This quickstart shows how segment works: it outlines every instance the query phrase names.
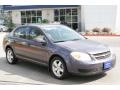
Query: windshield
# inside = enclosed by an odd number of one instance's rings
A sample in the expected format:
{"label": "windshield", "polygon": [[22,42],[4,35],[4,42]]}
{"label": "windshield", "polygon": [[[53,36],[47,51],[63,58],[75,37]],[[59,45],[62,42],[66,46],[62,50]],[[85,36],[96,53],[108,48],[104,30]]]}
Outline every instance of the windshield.
{"label": "windshield", "polygon": [[85,39],[85,38],[76,32],[72,29],[66,26],[62,25],[49,25],[47,26],[43,26],[41,27],[49,39],[50,39],[54,42],[62,42],[76,40],[80,40]]}

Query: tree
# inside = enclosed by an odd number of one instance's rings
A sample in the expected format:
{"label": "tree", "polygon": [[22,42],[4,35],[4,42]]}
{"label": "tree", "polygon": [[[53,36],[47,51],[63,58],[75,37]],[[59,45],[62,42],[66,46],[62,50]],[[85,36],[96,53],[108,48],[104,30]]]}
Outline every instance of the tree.
{"label": "tree", "polygon": [[10,12],[6,12],[8,13],[4,14],[5,26],[8,27],[8,31],[11,32],[15,27],[16,26],[12,21],[11,13]]}

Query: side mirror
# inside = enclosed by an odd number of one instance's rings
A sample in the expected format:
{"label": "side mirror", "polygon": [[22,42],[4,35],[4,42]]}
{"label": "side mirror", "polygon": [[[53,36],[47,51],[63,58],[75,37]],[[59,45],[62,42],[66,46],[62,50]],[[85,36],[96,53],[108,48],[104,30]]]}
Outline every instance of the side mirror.
{"label": "side mirror", "polygon": [[44,40],[42,40],[39,42],[43,45],[41,46],[46,46],[47,44],[48,43]]}

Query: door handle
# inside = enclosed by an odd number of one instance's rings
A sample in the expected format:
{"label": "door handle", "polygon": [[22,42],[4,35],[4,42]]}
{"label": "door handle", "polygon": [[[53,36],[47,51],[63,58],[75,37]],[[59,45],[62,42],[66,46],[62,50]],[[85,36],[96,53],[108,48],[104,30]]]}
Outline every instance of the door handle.
{"label": "door handle", "polygon": [[22,45],[30,45],[26,42],[21,42]]}
{"label": "door handle", "polygon": [[10,40],[11,43],[15,43],[15,40],[13,39]]}

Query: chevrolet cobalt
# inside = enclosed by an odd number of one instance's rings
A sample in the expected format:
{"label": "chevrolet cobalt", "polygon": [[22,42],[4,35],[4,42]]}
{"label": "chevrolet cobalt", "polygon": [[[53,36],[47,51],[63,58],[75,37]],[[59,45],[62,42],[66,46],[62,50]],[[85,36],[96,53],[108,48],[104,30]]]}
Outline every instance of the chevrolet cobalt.
{"label": "chevrolet cobalt", "polygon": [[21,60],[25,60],[36,63],[42,64],[48,66],[50,74],[55,78],[59,79],[63,79],[64,78],[70,73],[78,75],[91,75],[100,74],[105,72],[109,70],[115,66],[116,57],[115,56],[106,45],[89,40],[84,37],[70,28],[66,26],[62,25],[45,24],[41,25],[32,24],[30,25],[26,25],[20,26],[13,30],[10,34],[6,35],[3,41],[3,46],[6,53],[6,59],[8,63],[13,64],[17,63],[18,59]]}

